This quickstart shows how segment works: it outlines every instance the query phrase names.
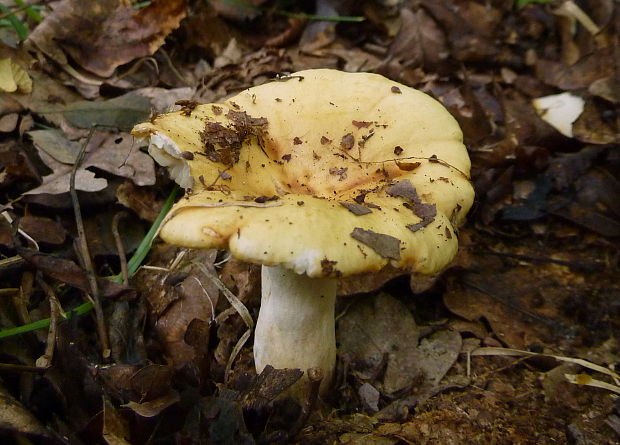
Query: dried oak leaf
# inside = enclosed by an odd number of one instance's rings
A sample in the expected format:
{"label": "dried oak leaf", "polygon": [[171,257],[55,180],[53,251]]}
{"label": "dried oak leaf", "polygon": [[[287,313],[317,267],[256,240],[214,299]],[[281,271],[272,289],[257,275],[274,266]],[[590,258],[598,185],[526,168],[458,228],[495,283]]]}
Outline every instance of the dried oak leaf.
{"label": "dried oak leaf", "polygon": [[[110,134],[102,132],[95,132],[91,138],[85,158],[76,173],[75,186],[77,190],[92,192],[100,191],[108,187],[108,181],[87,169],[92,167],[105,171],[114,175],[130,179],[137,185],[141,186],[154,184],[155,180],[154,162],[148,155],[136,149],[133,144],[133,139],[123,134]],[[63,163],[73,156],[71,150],[67,150],[63,153],[56,149],[63,140],[70,144],[62,135],[56,134],[54,138],[37,138],[35,142],[41,159],[54,172],[42,178],[44,182],[39,186],[25,193],[30,195],[39,194],[59,194],[69,192],[70,188],[70,178],[73,167],[70,163]]]}
{"label": "dried oak leaf", "polygon": [[117,67],[138,58],[153,54],[163,43],[167,35],[179,26],[181,21],[186,15],[187,0],[154,0],[146,7],[136,10],[131,3],[121,0],[112,0],[95,2],[75,0],[62,0],[54,5],[53,11],[45,19],[29,36],[28,41],[52,59],[63,65],[68,65],[68,56],[86,70],[103,77],[110,77]]}

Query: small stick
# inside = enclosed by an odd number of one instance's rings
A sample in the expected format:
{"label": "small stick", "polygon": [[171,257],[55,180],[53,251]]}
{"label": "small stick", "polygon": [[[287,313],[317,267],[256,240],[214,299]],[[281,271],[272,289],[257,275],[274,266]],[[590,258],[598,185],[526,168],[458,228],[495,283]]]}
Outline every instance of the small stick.
{"label": "small stick", "polygon": [[303,403],[301,412],[298,418],[288,434],[290,438],[296,436],[306,424],[315,407],[318,397],[320,385],[324,376],[321,368],[315,367],[308,369],[306,372],[309,384],[308,387],[308,391],[305,399]]}
{"label": "small stick", "polygon": [[35,361],[36,367],[45,369],[50,367],[52,363],[55,347],[58,323],[58,319],[61,312],[60,304],[53,290],[43,279],[38,273],[36,279],[36,280],[49,298],[50,306],[50,323],[48,333],[46,346],[44,354]]}
{"label": "small stick", "polygon": [[127,212],[122,211],[115,214],[112,221],[112,228],[111,228],[120,262],[121,268],[121,272],[123,279],[123,284],[128,286],[129,280],[129,276],[125,250],[123,244],[118,228],[120,219],[127,216]]}
{"label": "small stick", "polygon": [[14,294],[13,301],[15,307],[21,324],[28,324],[32,321],[27,309],[32,291],[34,280],[34,274],[30,271],[25,271],[22,275],[22,277],[18,293]]}
{"label": "small stick", "polygon": [[79,251],[82,262],[86,271],[92,295],[92,300],[100,339],[103,359],[107,359],[110,355],[109,341],[102,308],[99,297],[99,288],[86,238],[80,205],[75,187],[75,180],[77,171],[85,156],[87,147],[95,130],[94,126],[90,131],[86,140],[82,146],[73,166],[70,178],[70,193],[73,205],[78,235]]}

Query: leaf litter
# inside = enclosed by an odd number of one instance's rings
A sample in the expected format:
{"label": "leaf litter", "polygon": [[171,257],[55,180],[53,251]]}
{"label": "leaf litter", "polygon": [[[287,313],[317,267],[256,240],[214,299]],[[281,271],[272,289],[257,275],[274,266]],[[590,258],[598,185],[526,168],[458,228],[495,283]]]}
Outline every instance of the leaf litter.
{"label": "leaf litter", "polygon": [[[388,269],[372,276],[341,280],[341,294],[369,294],[341,299],[339,323],[341,378],[326,400],[339,414],[306,419],[277,398],[287,383],[306,370],[277,370],[255,377],[250,353],[252,317],[258,309],[259,274],[254,266],[241,264],[211,252],[206,262],[211,278],[182,261],[169,271],[178,253],[155,245],[145,267],[122,293],[112,291],[103,301],[111,334],[112,364],[99,357],[93,319],[86,315],[58,325],[52,369],[35,373],[36,384],[27,389],[7,377],[2,432],[61,442],[60,436],[80,435],[81,440],[109,442],[167,440],[153,424],[166,425],[178,441],[248,443],[286,438],[316,443],[445,443],[456,440],[462,443],[610,443],[619,439],[618,411],[609,395],[619,383],[608,373],[600,377],[569,362],[559,366],[549,356],[573,356],[606,369],[618,364],[619,298],[615,249],[620,232],[617,67],[608,62],[616,57],[618,2],[565,2],[561,5],[532,2],[519,8],[512,2],[368,2],[363,7],[326,0],[309,6],[291,5],[293,12],[364,16],[364,23],[292,20],[272,12],[283,6],[258,0],[250,11],[230,3],[200,3],[187,10],[185,1],[155,2],[140,8],[122,2],[86,3],[64,0],[43,11],[43,23],[30,23],[29,52],[5,48],[0,52],[4,89],[0,111],[3,139],[0,145],[0,206],[14,223],[0,223],[0,292],[19,292],[0,304],[0,324],[4,329],[49,316],[50,302],[20,258],[14,236],[17,228],[37,242],[40,252],[21,250],[31,267],[46,276],[65,311],[77,305],[89,287],[87,273],[71,246],[77,235],[73,218],[66,211],[70,171],[92,125],[98,125],[76,179],[85,219],[109,225],[115,212],[128,209],[132,216],[122,220],[119,231],[141,233],[155,217],[171,182],[123,131],[135,123],[184,104],[214,102],[288,72],[317,67],[376,72],[429,93],[442,102],[460,122],[471,157],[478,204],[459,233],[461,252],[445,274],[426,281]],[[585,104],[576,119],[559,131],[534,109],[533,99],[566,93],[582,98]],[[0,351],[8,364],[33,365],[47,345],[48,332],[2,339]],[[386,186],[420,221],[409,226],[415,231],[434,221],[436,208],[425,203],[407,183]],[[117,274],[121,259],[99,229],[89,229],[98,276]],[[354,239],[388,258],[397,258],[399,241],[364,229],[361,222]],[[258,137],[262,126],[241,115],[231,115],[234,132]],[[345,128],[339,136],[315,141],[351,150],[355,145]],[[376,210],[362,198],[345,206],[359,219]],[[399,169],[415,173],[424,159],[397,159]],[[503,347],[527,351],[528,359],[496,355]],[[238,299],[232,307],[216,278]],[[301,430],[290,427],[296,417],[309,424]],[[378,339],[364,344],[358,328]],[[494,346],[494,355],[466,354]],[[220,158],[235,162],[234,147]],[[388,302],[383,314],[372,301]],[[49,406],[58,415],[52,420],[44,415]],[[331,174],[342,179],[348,173],[337,168]],[[256,207],[280,204],[243,202]],[[129,252],[136,243],[125,237]],[[18,19],[33,20],[17,10]],[[368,128],[361,119],[351,125]]]}

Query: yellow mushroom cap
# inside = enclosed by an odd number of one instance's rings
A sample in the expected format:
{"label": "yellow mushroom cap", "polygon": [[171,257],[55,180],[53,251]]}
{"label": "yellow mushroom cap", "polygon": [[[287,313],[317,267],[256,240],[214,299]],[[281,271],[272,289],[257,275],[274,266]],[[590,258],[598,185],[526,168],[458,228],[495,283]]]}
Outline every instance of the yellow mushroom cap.
{"label": "yellow mushroom cap", "polygon": [[238,259],[266,265],[279,265],[311,277],[344,276],[379,270],[387,265],[423,273],[435,273],[450,263],[459,245],[454,229],[463,222],[475,196],[469,180],[470,161],[457,122],[440,103],[423,93],[375,74],[320,69],[297,72],[288,77],[246,90],[221,104],[193,105],[134,127],[133,135],[150,139],[149,151],[157,161],[169,168],[173,179],[191,191],[174,206],[159,234],[166,242],[187,247],[228,249]]}

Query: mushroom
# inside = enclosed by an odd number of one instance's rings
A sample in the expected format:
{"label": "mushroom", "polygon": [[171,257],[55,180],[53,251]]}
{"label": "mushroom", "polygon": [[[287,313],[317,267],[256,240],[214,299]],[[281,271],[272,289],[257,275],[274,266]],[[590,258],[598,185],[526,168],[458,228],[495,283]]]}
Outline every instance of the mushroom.
{"label": "mushroom", "polygon": [[[334,370],[336,356],[334,308],[338,278],[378,271],[387,266],[431,275],[445,267],[453,259],[458,247],[456,231],[472,204],[474,194],[469,178],[470,162],[459,125],[439,102],[418,91],[375,74],[318,69],[304,71],[246,90],[220,104],[197,105],[194,109],[165,114],[133,128],[133,135],[149,139],[149,153],[161,164],[168,167],[172,178],[187,190],[186,196],[174,206],[159,233],[166,242],[185,247],[228,249],[237,259],[262,265],[262,299],[254,339],[254,355],[257,373],[267,366],[306,369],[317,367],[323,371],[322,394],[327,389]],[[302,383],[294,390],[300,395],[304,390]]]}

